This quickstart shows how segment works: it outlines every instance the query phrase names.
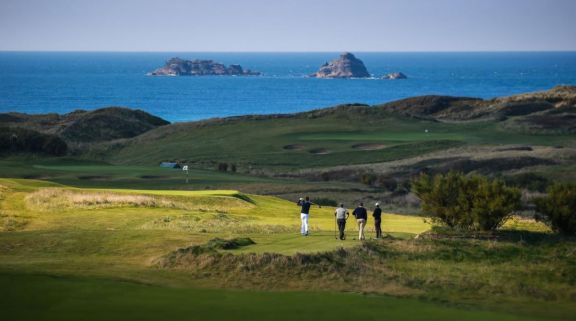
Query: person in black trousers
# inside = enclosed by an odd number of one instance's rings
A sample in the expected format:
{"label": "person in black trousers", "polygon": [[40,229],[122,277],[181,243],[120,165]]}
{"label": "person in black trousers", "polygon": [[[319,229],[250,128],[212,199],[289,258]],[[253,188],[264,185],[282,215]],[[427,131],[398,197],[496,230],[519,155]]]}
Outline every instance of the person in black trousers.
{"label": "person in black trousers", "polygon": [[380,207],[379,208],[379,203],[376,203],[375,205],[376,207],[372,215],[374,217],[376,236],[376,238],[382,238],[381,219],[382,211]]}
{"label": "person in black trousers", "polygon": [[345,230],[346,220],[347,220],[349,216],[349,212],[347,210],[344,206],[344,204],[340,204],[340,207],[336,209],[335,214],[339,232],[339,239],[344,241],[345,237]]}

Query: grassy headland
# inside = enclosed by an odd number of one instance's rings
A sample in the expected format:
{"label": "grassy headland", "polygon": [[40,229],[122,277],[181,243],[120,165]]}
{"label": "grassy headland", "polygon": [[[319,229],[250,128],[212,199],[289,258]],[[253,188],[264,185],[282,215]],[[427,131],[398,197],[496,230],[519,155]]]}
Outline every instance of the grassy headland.
{"label": "grassy headland", "polygon": [[[116,108],[58,116],[53,115],[33,116],[13,113],[0,116],[7,135],[0,140],[0,282],[4,294],[0,304],[9,320],[128,320],[187,319],[193,314],[204,319],[332,319],[336,320],[388,318],[394,320],[573,320],[576,313],[576,282],[575,239],[553,235],[547,227],[525,216],[516,216],[494,233],[469,235],[438,230],[418,215],[418,204],[407,183],[418,172],[441,173],[450,170],[501,177],[524,190],[525,210],[529,211],[531,196],[542,192],[551,181],[575,181],[576,142],[574,125],[574,87],[558,87],[550,91],[488,100],[438,96],[418,97],[376,106],[348,105],[291,115],[250,116],[171,124],[144,113]],[[383,226],[387,238],[361,243],[353,238],[357,228],[349,221],[346,241],[335,240],[333,207],[312,208],[311,237],[299,236],[299,209],[292,201],[305,194],[328,203],[344,200],[350,208],[357,201],[381,201],[390,212],[384,215]],[[179,169],[158,168],[160,161],[175,161],[192,167],[188,176]],[[54,139],[67,144],[66,155],[59,158],[50,153]],[[14,132],[27,134],[14,138]],[[367,235],[373,236],[371,223]]]}

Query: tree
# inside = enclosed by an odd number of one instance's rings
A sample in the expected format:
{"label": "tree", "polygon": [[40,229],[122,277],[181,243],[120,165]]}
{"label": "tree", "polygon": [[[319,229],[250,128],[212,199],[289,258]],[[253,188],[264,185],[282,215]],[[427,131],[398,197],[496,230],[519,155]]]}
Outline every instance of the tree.
{"label": "tree", "polygon": [[567,235],[576,235],[576,184],[561,184],[557,183],[552,185],[548,190],[547,196],[535,200],[536,210],[539,214],[544,215],[543,217],[539,215],[536,218],[545,222],[555,231]]}
{"label": "tree", "polygon": [[473,189],[473,199],[470,210],[476,229],[487,231],[488,230],[495,230],[501,226],[512,213],[521,207],[521,192],[516,188],[507,187],[503,181],[498,179],[490,180],[487,177],[475,176],[471,178]]}
{"label": "tree", "polygon": [[423,174],[413,181],[412,188],[421,201],[422,210],[432,217],[434,221],[446,225],[451,228],[458,228],[472,230],[494,230],[501,226],[512,213],[520,207],[521,194],[518,189],[505,186],[503,181],[497,179],[493,180],[477,175],[469,177],[457,172],[432,176]]}

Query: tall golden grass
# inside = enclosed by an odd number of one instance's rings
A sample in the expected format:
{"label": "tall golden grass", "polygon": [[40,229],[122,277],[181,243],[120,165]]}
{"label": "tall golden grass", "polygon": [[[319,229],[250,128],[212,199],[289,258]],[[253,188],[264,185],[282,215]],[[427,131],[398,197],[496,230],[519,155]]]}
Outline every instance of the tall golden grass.
{"label": "tall golden grass", "polygon": [[[28,223],[27,219],[19,216],[19,215],[4,210],[0,207],[0,231],[15,231],[23,229]],[[12,190],[8,187],[0,184],[0,206],[1,206],[3,202],[11,191]]]}
{"label": "tall golden grass", "polygon": [[226,197],[174,197],[150,195],[117,193],[110,192],[71,190],[59,188],[43,188],[26,196],[26,204],[29,208],[41,211],[61,210],[72,209],[90,209],[101,208],[124,207],[163,208],[168,208],[203,211],[218,211],[223,212],[232,207],[245,207],[250,206],[243,201],[236,198]]}

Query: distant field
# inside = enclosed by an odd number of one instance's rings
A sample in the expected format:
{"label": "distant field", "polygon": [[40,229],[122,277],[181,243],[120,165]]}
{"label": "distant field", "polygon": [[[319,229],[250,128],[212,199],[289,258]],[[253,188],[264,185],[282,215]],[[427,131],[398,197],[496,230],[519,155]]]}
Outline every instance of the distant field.
{"label": "distant field", "polygon": [[[208,162],[223,162],[236,163],[243,168],[247,166],[269,167],[278,169],[301,168],[390,161],[417,156],[431,152],[468,144],[492,145],[511,144],[546,145],[574,145],[574,135],[537,135],[526,133],[512,132],[493,122],[445,123],[392,116],[376,119],[364,118],[360,115],[346,117],[332,115],[319,118],[299,118],[233,121],[221,124],[187,128],[186,124],[172,128],[160,128],[143,136],[127,146],[108,155],[107,159],[113,163],[153,164],[166,159],[178,159],[200,164]],[[377,150],[359,150],[356,146],[368,143],[380,143],[385,147]],[[233,138],[234,144],[227,143]]]}
{"label": "distant field", "polygon": [[25,158],[10,160],[0,160],[0,177],[7,177],[49,180],[67,185],[86,187],[109,187],[155,189],[161,188],[168,189],[202,189],[206,187],[233,186],[281,182],[283,184],[296,184],[297,182],[244,175],[197,169],[191,169],[188,176],[180,169],[171,169],[161,168],[156,165],[151,166],[113,165],[101,162],[95,163],[74,159],[38,159]]}

